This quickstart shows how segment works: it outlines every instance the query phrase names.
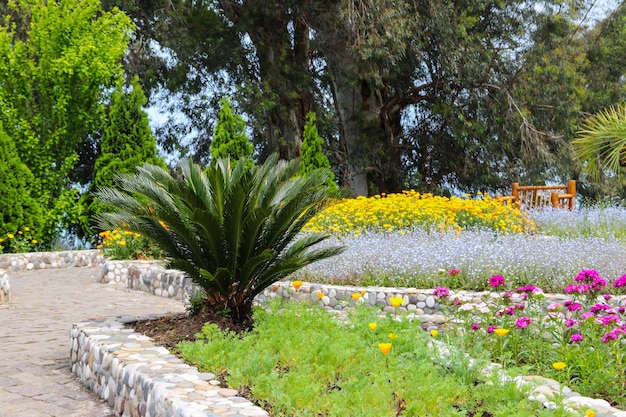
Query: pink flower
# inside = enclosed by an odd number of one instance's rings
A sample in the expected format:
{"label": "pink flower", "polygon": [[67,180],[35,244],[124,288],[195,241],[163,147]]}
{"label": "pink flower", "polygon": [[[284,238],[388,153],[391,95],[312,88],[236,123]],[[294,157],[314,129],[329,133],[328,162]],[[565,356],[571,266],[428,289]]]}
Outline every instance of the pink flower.
{"label": "pink flower", "polygon": [[444,297],[449,296],[449,289],[445,287],[438,287],[433,291],[433,295],[440,297]]}
{"label": "pink flower", "polygon": [[612,340],[616,340],[619,336],[619,334],[624,332],[619,328],[616,329],[603,335],[601,339],[603,343],[606,343]]}
{"label": "pink flower", "polygon": [[586,319],[591,317],[595,317],[595,313],[591,312],[586,312],[581,315],[581,319],[585,320]]}
{"label": "pink flower", "polygon": [[503,276],[499,275],[494,275],[490,278],[489,283],[492,287],[499,287],[504,285],[505,284],[505,280]]}
{"label": "pink flower", "polygon": [[612,287],[621,287],[626,286],[626,274],[624,275],[614,281],[612,285],[614,286]]}
{"label": "pink flower", "polygon": [[576,321],[571,319],[567,319],[565,322],[567,328],[568,326],[568,328],[573,326],[578,323]]}
{"label": "pink flower", "polygon": [[532,293],[539,293],[544,291],[542,289],[532,285],[525,285],[527,286],[517,288],[515,291],[517,292]]}
{"label": "pink flower", "polygon": [[525,316],[520,318],[516,320],[516,328],[521,329],[526,328],[532,323],[532,319],[528,317]]}
{"label": "pink flower", "polygon": [[603,311],[613,311],[611,307],[609,305],[602,303],[598,303],[590,307],[590,311],[596,312]]}
{"label": "pink flower", "polygon": [[583,310],[582,309],[582,305],[579,303],[578,302],[566,301],[564,304],[570,312]]}
{"label": "pink flower", "polygon": [[577,334],[573,334],[570,338],[570,342],[578,342],[583,340],[583,335],[581,334],[575,333]]}
{"label": "pink flower", "polygon": [[562,307],[563,307],[561,304],[557,303],[551,303],[551,304],[547,306],[547,310],[550,311],[561,311]]}
{"label": "pink flower", "polygon": [[457,306],[463,304],[463,302],[461,300],[457,299],[455,299],[453,303],[454,306]]}
{"label": "pink flower", "polygon": [[480,329],[480,324],[479,324],[476,323],[472,324],[470,328],[471,328],[471,330],[475,331]]}
{"label": "pink flower", "polygon": [[602,317],[596,319],[596,323],[604,325],[617,324],[620,322],[620,317],[614,314],[611,314],[606,316]]}
{"label": "pink flower", "polygon": [[487,331],[489,333],[493,333],[494,331],[497,327],[498,326],[493,325],[492,326],[488,326]]}
{"label": "pink flower", "polygon": [[581,270],[578,275],[573,279],[576,281],[582,282],[589,281],[593,281],[594,278],[598,278],[599,276],[598,272],[595,270],[591,269],[589,270]]}
{"label": "pink flower", "polygon": [[453,276],[456,275],[460,274],[461,271],[459,269],[453,268],[448,271],[448,274]]}
{"label": "pink flower", "polygon": [[572,293],[583,294],[587,293],[590,289],[591,288],[589,285],[585,284],[571,284],[566,287],[565,286],[564,292],[568,294]]}

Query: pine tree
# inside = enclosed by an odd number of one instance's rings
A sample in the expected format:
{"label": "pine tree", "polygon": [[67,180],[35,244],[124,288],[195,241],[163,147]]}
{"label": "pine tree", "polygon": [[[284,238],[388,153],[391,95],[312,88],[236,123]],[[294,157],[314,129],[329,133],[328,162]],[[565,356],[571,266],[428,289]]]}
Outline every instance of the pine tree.
{"label": "pine tree", "polygon": [[248,158],[245,166],[250,167],[253,163],[251,158],[254,148],[252,144],[249,140],[245,131],[245,122],[241,116],[234,114],[229,100],[224,96],[220,101],[221,108],[219,114],[219,119],[214,128],[214,136],[211,145],[211,150],[212,160],[215,161],[221,158],[229,158],[232,160],[237,160],[243,157]]}
{"label": "pine tree", "polygon": [[[94,171],[94,179],[91,187],[91,191],[114,185],[114,179],[120,174],[129,174],[134,173],[136,167],[148,163],[165,167],[163,160],[157,156],[156,140],[150,128],[148,116],[142,107],[146,104],[146,97],[136,76],[131,83],[131,89],[127,94],[120,88],[113,94],[106,124],[101,142],[101,153],[96,161]],[[92,201],[89,205],[89,215],[99,214],[105,208],[98,203]]]}
{"label": "pine tree", "polygon": [[[303,174],[319,168],[328,169],[330,170],[330,163],[322,148],[323,140],[319,135],[316,123],[316,118],[314,112],[307,113],[307,122],[305,123],[300,161],[300,173]],[[329,188],[334,191],[338,189],[337,185],[334,180],[334,175],[332,171],[328,181]]]}

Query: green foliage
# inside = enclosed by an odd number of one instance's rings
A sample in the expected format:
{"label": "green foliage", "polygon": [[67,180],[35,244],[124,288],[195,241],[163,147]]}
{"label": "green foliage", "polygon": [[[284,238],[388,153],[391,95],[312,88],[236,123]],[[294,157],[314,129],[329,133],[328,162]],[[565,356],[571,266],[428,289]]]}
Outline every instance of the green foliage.
{"label": "green foliage", "polygon": [[[4,131],[0,122],[0,172],[0,212],[0,238],[6,239],[5,243],[0,242],[0,252],[14,252],[21,251],[11,239],[7,239],[7,234],[18,235],[18,231],[28,228],[37,231],[41,229],[43,222],[42,210],[37,199],[32,190],[33,175],[28,168],[20,159],[14,144],[10,137]],[[40,238],[39,234],[34,234],[30,240]]]}
{"label": "green foliage", "polygon": [[[300,173],[306,173],[316,169],[326,169],[330,170],[331,166],[329,160],[323,152],[323,139],[319,136],[317,127],[315,114],[311,112],[307,116],[307,121],[304,127],[304,130],[300,160]],[[338,187],[334,180],[334,174],[331,173],[328,183],[329,188],[333,191],[337,191]]]}
{"label": "green foliage", "polygon": [[[101,188],[113,186],[115,178],[121,174],[131,174],[135,172],[137,167],[147,163],[160,166],[166,168],[163,160],[157,156],[156,141],[150,128],[148,116],[142,107],[146,104],[146,99],[137,77],[133,77],[130,90],[127,94],[119,87],[113,95],[101,142],[101,154],[95,163],[94,179],[91,185],[91,192]],[[88,217],[101,213],[106,208],[92,200],[89,206]]]}
{"label": "green foliage", "polygon": [[211,150],[212,160],[216,161],[221,158],[230,158],[231,161],[235,161],[241,158],[246,158],[246,162],[248,169],[253,163],[251,157],[254,149],[252,144],[248,139],[245,129],[245,123],[242,117],[233,113],[230,102],[225,96],[220,101],[221,108],[219,114],[219,119],[215,126],[213,139],[211,145]]}
{"label": "green foliage", "polygon": [[[492,377],[479,374],[483,361],[470,362],[468,357],[456,355],[443,363],[428,346],[426,333],[418,329],[418,325],[405,319],[397,321],[390,317],[381,317],[376,310],[360,309],[350,315],[346,323],[342,323],[322,309],[301,304],[290,303],[273,306],[271,314],[260,308],[255,314],[255,329],[241,337],[220,331],[214,324],[206,324],[198,341],[180,343],[179,349],[186,361],[196,365],[202,370],[225,374],[228,385],[248,393],[274,416],[360,416],[364,417],[484,415],[497,416],[569,416],[563,409],[546,409],[539,403],[526,399],[522,390],[516,388],[514,383],[502,384]],[[378,343],[391,342],[393,347],[385,357],[378,348]],[[377,324],[375,331],[369,328],[370,321]],[[391,332],[398,337],[392,340],[388,337]]]}
{"label": "green foliage", "polygon": [[587,163],[586,168],[591,175],[598,178],[604,169],[617,173],[621,173],[623,168],[626,164],[626,103],[621,103],[615,106],[610,107],[587,118],[582,124],[578,137],[573,143],[579,157]]}
{"label": "green foliage", "polygon": [[121,59],[127,47],[132,25],[129,17],[117,10],[103,13],[98,0],[71,0],[60,2],[39,2],[18,0],[9,2],[0,19],[0,119],[7,134],[13,141],[22,161],[32,172],[31,194],[42,208],[43,224],[41,232],[44,245],[49,245],[60,228],[75,223],[82,212],[81,205],[76,204],[78,192],[72,189],[71,174],[79,158],[80,146],[88,136],[99,128],[103,114],[103,102],[107,102],[105,93],[122,74]]}
{"label": "green foliage", "polygon": [[117,184],[118,189],[106,188],[96,194],[103,202],[113,207],[116,211],[99,215],[97,219],[101,227],[113,229],[117,227],[144,235],[158,244],[169,258],[168,266],[184,271],[204,289],[210,302],[219,304],[230,310],[234,319],[244,322],[250,319],[253,298],[272,283],[315,261],[332,256],[342,251],[342,247],[314,248],[316,244],[325,240],[329,235],[318,233],[299,236],[303,226],[321,207],[328,193],[326,185],[328,172],[320,170],[297,176],[298,168],[297,161],[284,162],[274,155],[261,166],[246,167],[247,162],[242,158],[234,164],[227,158],[219,159],[203,172],[201,167],[188,160],[181,162],[179,180],[160,167],[145,164],[137,174],[120,177]]}

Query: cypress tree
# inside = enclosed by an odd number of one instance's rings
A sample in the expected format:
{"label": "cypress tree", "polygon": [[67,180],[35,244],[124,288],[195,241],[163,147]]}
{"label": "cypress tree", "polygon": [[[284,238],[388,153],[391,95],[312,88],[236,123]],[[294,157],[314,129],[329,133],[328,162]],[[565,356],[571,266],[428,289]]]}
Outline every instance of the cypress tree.
{"label": "cypress tree", "polygon": [[[307,120],[304,127],[301,156],[300,157],[300,173],[303,174],[319,168],[330,169],[330,163],[322,148],[323,140],[319,135],[316,123],[316,118],[314,112],[307,113]],[[328,181],[329,188],[334,191],[339,189],[334,180],[334,175],[332,171]]]}
{"label": "cypress tree", "polygon": [[248,158],[245,166],[250,167],[253,163],[251,158],[254,148],[252,144],[249,140],[245,131],[245,122],[241,116],[234,114],[229,100],[225,96],[220,101],[220,106],[219,119],[214,128],[214,136],[211,145],[211,149],[212,161],[216,161],[221,158],[230,158],[231,160],[237,160],[243,157]]}
{"label": "cypress tree", "polygon": [[[101,142],[101,153],[95,163],[94,174],[94,179],[91,185],[91,191],[114,185],[114,180],[118,175],[134,173],[137,166],[148,163],[165,167],[163,160],[157,156],[157,149],[156,140],[150,128],[148,114],[142,109],[147,100],[136,75],[131,82],[131,89],[127,94],[120,88],[113,94],[106,124]],[[89,205],[89,215],[100,214],[105,208],[92,200]]]}

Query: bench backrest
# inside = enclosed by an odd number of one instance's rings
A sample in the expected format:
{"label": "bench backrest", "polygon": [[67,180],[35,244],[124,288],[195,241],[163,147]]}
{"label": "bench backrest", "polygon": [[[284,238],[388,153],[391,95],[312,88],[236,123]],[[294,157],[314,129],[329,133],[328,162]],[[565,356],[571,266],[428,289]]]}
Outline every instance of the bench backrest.
{"label": "bench backrest", "polygon": [[572,210],[575,208],[576,193],[576,181],[570,180],[567,185],[526,186],[522,186],[517,183],[513,183],[511,196],[502,198],[503,204],[515,204],[522,211],[539,210],[550,207],[553,208],[562,208]]}

